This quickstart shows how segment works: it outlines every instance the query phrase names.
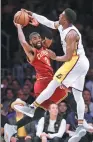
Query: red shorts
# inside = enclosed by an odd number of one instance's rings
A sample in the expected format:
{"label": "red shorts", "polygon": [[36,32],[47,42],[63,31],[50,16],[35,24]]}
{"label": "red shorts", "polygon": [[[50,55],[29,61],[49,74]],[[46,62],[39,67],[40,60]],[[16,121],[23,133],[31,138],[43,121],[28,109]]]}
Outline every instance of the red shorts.
{"label": "red shorts", "polygon": [[[51,98],[50,98],[40,105],[40,107],[45,108],[43,109],[48,109],[48,108],[51,103],[55,103],[58,104],[59,103],[67,97],[67,94],[65,90],[64,89],[60,89],[59,86],[55,91]],[[34,91],[37,98],[44,89],[45,89],[52,79],[53,78],[49,78],[45,79],[37,80],[34,85]]]}

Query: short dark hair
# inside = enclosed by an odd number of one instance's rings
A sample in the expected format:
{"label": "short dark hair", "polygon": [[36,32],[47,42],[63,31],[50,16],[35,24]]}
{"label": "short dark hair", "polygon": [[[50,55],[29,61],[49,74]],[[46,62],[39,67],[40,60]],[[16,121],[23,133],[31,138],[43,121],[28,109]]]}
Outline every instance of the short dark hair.
{"label": "short dark hair", "polygon": [[77,20],[76,19],[77,15],[76,15],[75,11],[71,10],[73,9],[67,8],[65,10],[65,14],[68,21],[68,22],[73,23]]}
{"label": "short dark hair", "polygon": [[32,40],[32,37],[36,35],[40,36],[40,34],[36,32],[32,32],[29,36],[29,40]]}
{"label": "short dark hair", "polygon": [[6,87],[5,94],[7,94],[8,90],[12,90],[11,91],[14,95],[14,90],[10,87],[8,87],[7,89]]}
{"label": "short dark hair", "polygon": [[91,96],[91,93],[89,89],[85,88],[84,88],[83,92],[86,91],[88,91],[90,94]]}

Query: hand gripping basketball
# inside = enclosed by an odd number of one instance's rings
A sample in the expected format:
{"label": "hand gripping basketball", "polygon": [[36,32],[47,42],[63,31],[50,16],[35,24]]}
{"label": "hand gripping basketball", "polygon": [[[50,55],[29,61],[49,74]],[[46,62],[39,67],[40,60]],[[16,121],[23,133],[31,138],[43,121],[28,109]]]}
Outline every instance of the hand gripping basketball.
{"label": "hand gripping basketball", "polygon": [[32,12],[25,9],[22,9],[20,10],[26,12],[29,16],[29,24],[33,25],[34,26],[38,26],[39,24],[39,23],[36,19],[32,17]]}
{"label": "hand gripping basketball", "polygon": [[37,27],[39,24],[39,23],[36,19],[29,15],[30,22],[28,23],[30,24]]}

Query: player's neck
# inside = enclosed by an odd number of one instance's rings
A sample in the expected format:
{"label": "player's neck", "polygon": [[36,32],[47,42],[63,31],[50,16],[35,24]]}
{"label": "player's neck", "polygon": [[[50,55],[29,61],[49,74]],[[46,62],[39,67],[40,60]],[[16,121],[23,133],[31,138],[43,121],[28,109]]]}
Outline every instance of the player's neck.
{"label": "player's neck", "polygon": [[63,25],[63,30],[64,30],[72,26],[73,25],[68,23]]}

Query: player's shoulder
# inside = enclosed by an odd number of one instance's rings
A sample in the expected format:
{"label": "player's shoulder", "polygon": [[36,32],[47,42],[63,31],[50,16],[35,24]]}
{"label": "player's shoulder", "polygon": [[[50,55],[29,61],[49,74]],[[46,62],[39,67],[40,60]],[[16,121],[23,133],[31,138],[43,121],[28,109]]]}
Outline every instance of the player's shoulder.
{"label": "player's shoulder", "polygon": [[79,36],[76,30],[72,29],[67,33],[66,38],[66,40],[76,40],[78,38],[76,37],[80,37]]}
{"label": "player's shoulder", "polygon": [[77,34],[77,32],[73,29],[72,29],[67,33],[67,37],[75,37]]}

